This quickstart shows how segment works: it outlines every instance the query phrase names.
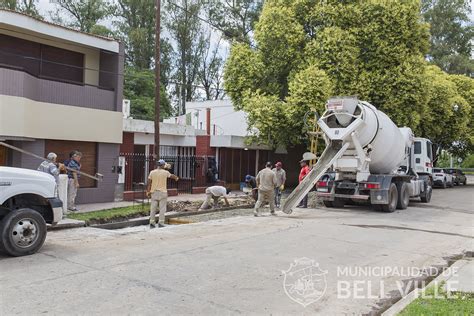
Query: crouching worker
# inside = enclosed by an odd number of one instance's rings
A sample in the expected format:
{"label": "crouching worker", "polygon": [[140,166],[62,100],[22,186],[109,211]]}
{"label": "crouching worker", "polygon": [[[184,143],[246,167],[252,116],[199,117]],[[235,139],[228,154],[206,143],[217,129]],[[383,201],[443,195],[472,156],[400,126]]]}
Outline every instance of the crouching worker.
{"label": "crouching worker", "polygon": [[155,218],[157,209],[159,206],[159,216],[158,227],[164,227],[165,214],[167,209],[167,199],[168,195],[167,190],[167,179],[170,178],[178,181],[179,179],[176,175],[172,174],[167,170],[165,168],[167,163],[163,160],[159,160],[157,164],[157,168],[150,172],[148,179],[147,196],[151,198],[150,217],[150,228],[156,228],[156,218]]}
{"label": "crouching worker", "polygon": [[200,208],[200,210],[204,210],[210,208],[211,200],[215,201],[213,202],[213,208],[217,208],[218,202],[221,197],[225,200],[225,204],[228,208],[230,205],[228,201],[227,197],[231,190],[222,186],[212,186],[207,188],[205,192],[206,194],[206,199]]}

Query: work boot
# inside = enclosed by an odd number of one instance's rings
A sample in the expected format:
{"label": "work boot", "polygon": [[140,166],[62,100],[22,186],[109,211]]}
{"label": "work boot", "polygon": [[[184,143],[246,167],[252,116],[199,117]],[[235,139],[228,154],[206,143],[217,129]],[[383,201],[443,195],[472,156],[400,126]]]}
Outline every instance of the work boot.
{"label": "work boot", "polygon": [[160,223],[158,223],[158,227],[161,228],[168,226],[167,225]]}
{"label": "work boot", "polygon": [[271,214],[269,215],[273,216],[277,216],[275,211],[273,211],[269,213]]}
{"label": "work boot", "polygon": [[254,211],[253,213],[255,217],[258,217],[259,215],[257,211]]}
{"label": "work boot", "polygon": [[152,229],[156,228],[156,227],[155,223],[150,223],[149,225],[150,229]]}

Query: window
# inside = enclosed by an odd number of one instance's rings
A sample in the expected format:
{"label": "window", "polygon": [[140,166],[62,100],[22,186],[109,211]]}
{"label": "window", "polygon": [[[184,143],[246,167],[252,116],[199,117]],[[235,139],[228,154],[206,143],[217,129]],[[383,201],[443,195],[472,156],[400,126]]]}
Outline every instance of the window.
{"label": "window", "polygon": [[416,141],[414,145],[414,154],[421,154],[421,142],[417,141]]}
{"label": "window", "polygon": [[43,77],[47,79],[77,83],[84,83],[84,54],[34,42],[2,34],[0,34],[0,66],[7,67],[24,71],[36,77]]}
{"label": "window", "polygon": [[[57,161],[62,163],[69,158],[69,153],[74,150],[79,150],[83,155],[81,161],[81,171],[93,175],[98,172],[97,167],[97,143],[93,142],[66,141],[54,140],[46,140],[45,147],[45,156],[50,152],[55,152],[58,156]],[[97,185],[96,181],[92,179],[87,177],[81,176],[79,181],[80,187],[85,188],[89,188],[96,187]]]}
{"label": "window", "polygon": [[432,146],[431,142],[426,142],[427,150],[427,155],[430,160],[432,159]]}

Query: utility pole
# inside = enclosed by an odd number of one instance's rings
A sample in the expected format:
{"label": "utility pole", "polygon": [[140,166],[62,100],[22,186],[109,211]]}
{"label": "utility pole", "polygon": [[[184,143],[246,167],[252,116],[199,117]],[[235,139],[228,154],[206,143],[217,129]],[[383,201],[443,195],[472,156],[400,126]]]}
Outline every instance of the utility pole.
{"label": "utility pole", "polygon": [[155,129],[154,138],[154,155],[157,160],[160,159],[160,104],[160,86],[161,88],[160,79],[160,23],[161,21],[160,17],[161,5],[160,0],[156,0],[156,15],[155,38],[155,121],[154,125]]}

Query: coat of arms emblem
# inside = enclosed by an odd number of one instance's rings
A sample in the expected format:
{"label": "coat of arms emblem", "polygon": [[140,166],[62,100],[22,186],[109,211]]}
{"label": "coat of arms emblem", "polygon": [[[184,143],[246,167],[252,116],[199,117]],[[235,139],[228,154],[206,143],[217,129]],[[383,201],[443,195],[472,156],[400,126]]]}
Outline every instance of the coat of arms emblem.
{"label": "coat of arms emblem", "polygon": [[284,275],[284,280],[283,284],[285,292],[289,298],[305,307],[319,300],[324,294],[327,288],[326,277],[327,271],[321,270],[318,263],[311,259],[304,257],[303,258],[295,259],[287,271],[282,271]]}

